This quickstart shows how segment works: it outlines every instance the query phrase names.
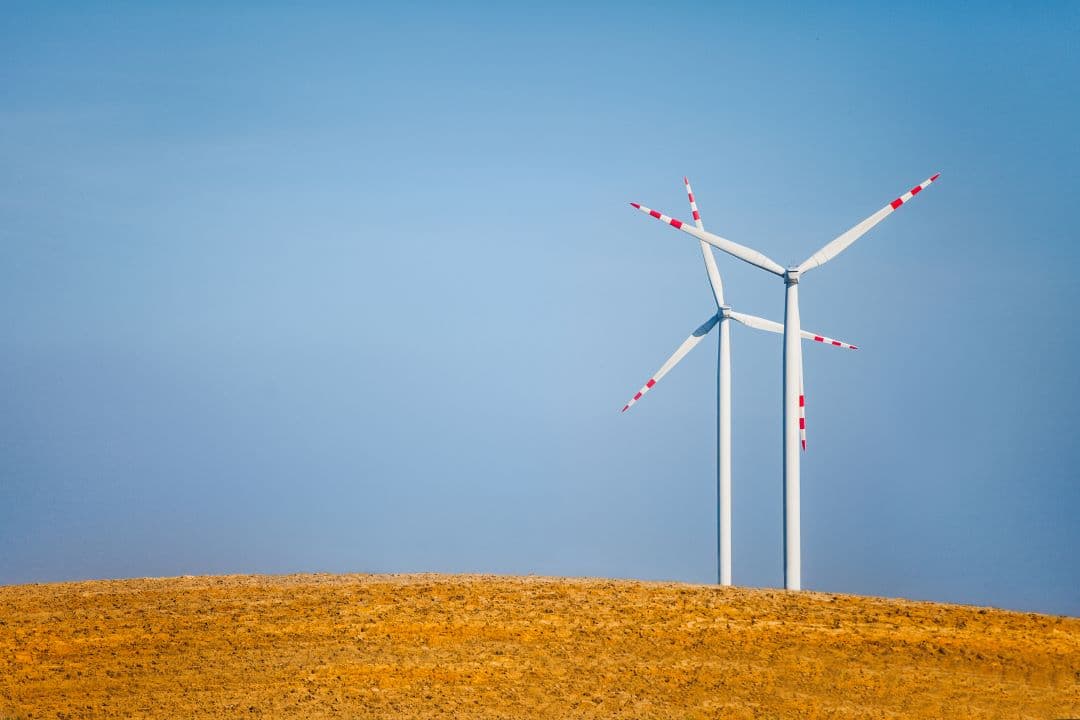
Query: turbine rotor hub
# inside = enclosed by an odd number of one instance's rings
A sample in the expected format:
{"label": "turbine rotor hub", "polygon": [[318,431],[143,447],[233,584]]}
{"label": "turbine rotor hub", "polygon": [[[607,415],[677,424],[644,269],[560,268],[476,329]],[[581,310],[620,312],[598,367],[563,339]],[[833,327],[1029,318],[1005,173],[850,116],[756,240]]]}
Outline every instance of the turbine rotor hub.
{"label": "turbine rotor hub", "polygon": [[790,285],[799,284],[800,272],[797,268],[788,268],[785,272],[784,276],[785,284]]}

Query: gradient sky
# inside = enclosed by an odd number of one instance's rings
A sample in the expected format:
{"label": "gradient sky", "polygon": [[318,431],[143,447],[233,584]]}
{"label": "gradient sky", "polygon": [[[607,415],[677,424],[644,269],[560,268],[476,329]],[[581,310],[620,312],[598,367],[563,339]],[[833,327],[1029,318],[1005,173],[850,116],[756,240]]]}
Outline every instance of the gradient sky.
{"label": "gradient sky", "polygon": [[[829,9],[681,4],[424,6],[279,5],[5,4],[0,39],[0,583],[176,574],[425,571],[609,576],[708,582],[715,577],[715,336],[711,336],[629,414],[618,409],[713,308],[696,242],[631,210],[631,199],[686,218],[682,175],[691,177],[707,227],[792,264],[935,171],[942,180],[801,285],[803,327],[860,344],[858,353],[806,347],[809,449],[803,460],[803,575],[806,588],[1080,614],[1080,408],[1076,208],[1080,177],[1080,4],[834,5]],[[734,574],[737,585],[781,585],[780,338],[734,327]],[[783,283],[725,256],[718,258],[732,306],[782,320]]]}

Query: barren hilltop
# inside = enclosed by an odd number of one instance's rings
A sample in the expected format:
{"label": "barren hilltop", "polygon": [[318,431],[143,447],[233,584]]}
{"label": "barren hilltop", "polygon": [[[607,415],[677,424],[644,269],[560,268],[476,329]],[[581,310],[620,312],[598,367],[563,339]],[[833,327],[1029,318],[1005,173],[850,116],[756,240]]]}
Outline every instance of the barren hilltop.
{"label": "barren hilltop", "polygon": [[593,718],[1053,718],[1080,717],[1080,619],[938,604],[827,594],[624,581],[432,575],[370,576],[301,575],[190,577],[0,587],[0,718],[178,717]]}

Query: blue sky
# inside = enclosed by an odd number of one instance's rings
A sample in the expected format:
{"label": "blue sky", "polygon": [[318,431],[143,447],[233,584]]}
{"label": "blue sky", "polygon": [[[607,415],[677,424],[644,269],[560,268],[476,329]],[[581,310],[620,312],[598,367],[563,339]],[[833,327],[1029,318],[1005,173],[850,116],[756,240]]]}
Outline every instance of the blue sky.
{"label": "blue sky", "polygon": [[[803,326],[859,344],[858,354],[806,347],[809,449],[803,460],[803,575],[806,588],[1080,614],[1077,370],[1075,198],[1080,178],[1080,7],[1074,3],[784,6],[675,4],[338,7],[22,3],[6,7],[0,44],[0,583],[105,577],[243,572],[481,572],[611,576],[708,582],[715,576],[714,337],[707,340],[631,413],[617,411],[677,345],[713,311],[695,241],[632,211],[631,199],[685,218],[682,175],[691,176],[708,227],[793,264],[912,185],[941,170],[942,180],[801,285]],[[755,586],[781,585],[780,338],[734,329],[735,582]],[[782,319],[783,285],[756,269],[719,257],[731,304],[746,312]]]}

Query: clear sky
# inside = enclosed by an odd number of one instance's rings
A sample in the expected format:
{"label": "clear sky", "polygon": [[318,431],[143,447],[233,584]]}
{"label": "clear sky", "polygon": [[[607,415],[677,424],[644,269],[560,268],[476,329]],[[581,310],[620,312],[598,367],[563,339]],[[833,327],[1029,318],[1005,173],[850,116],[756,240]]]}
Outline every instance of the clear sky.
{"label": "clear sky", "polygon": [[[707,226],[789,265],[936,171],[942,180],[801,285],[803,326],[859,344],[859,353],[806,347],[809,449],[803,459],[803,578],[807,588],[1080,614],[1080,450],[1077,199],[1080,188],[1080,4],[866,4],[817,9],[704,4],[411,5],[255,4],[5,4],[0,38],[0,583],[125,576],[304,571],[537,573],[709,581],[715,577],[715,339],[713,335],[628,414],[618,410],[681,341],[714,311],[696,242],[630,209],[631,200],[686,218],[682,175],[691,177]],[[780,339],[734,328],[734,574],[737,585],[781,585]],[[718,258],[733,306],[782,320],[783,283],[725,256]]]}

